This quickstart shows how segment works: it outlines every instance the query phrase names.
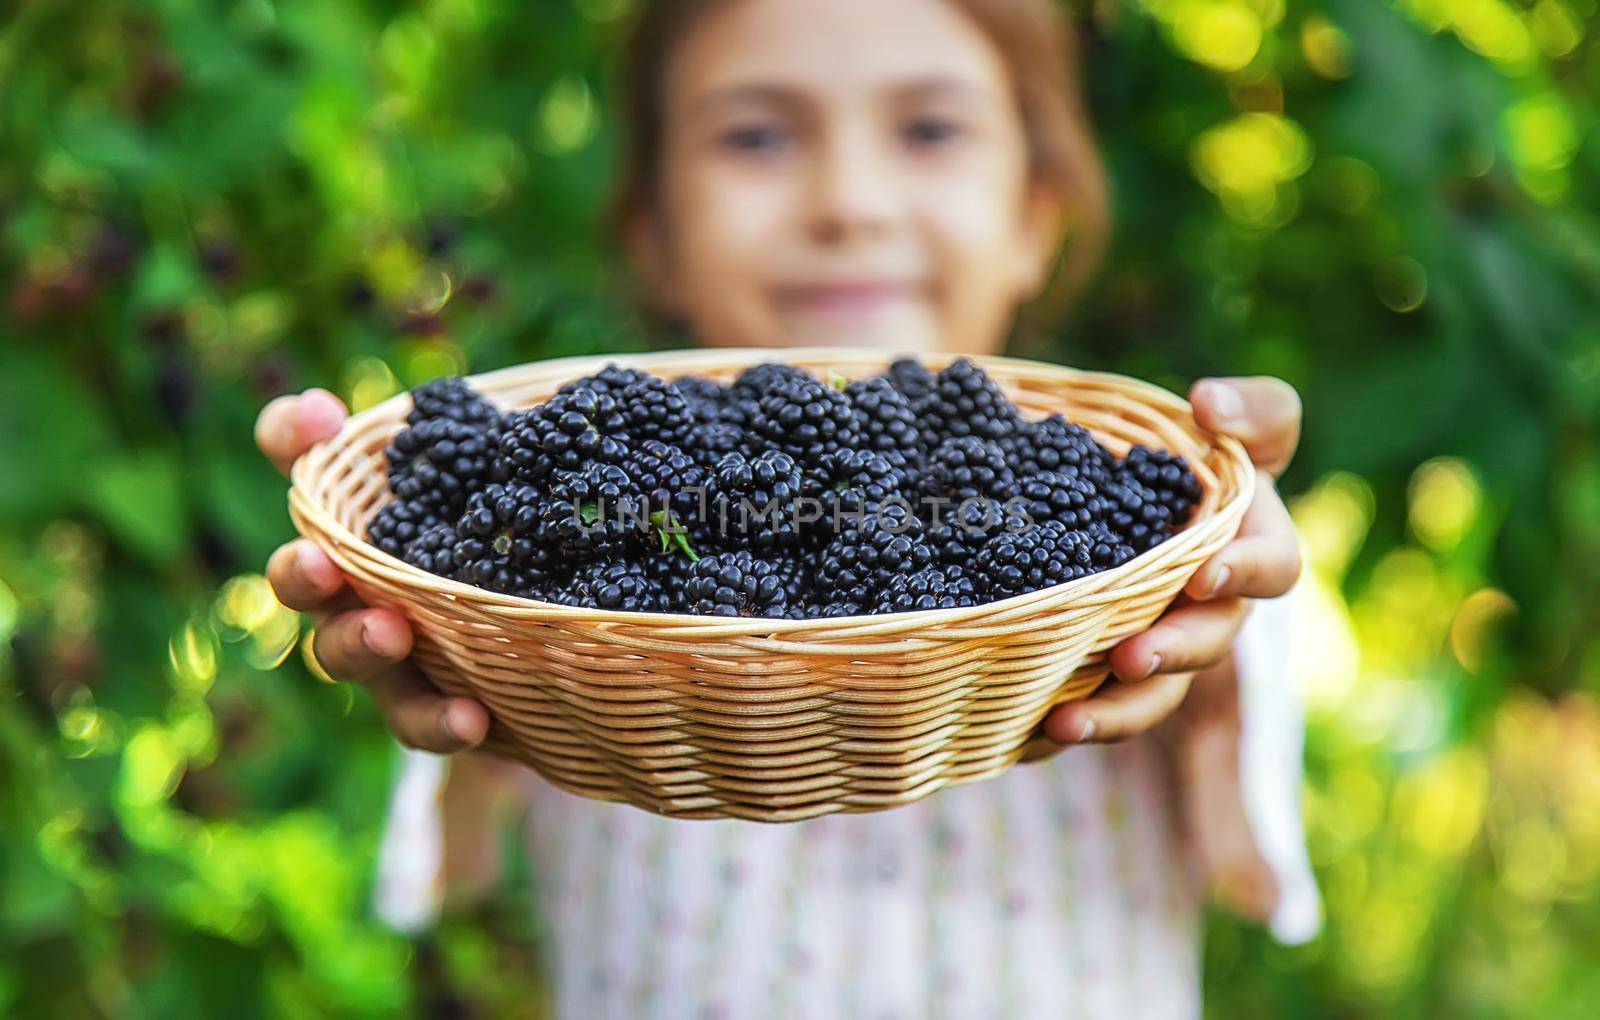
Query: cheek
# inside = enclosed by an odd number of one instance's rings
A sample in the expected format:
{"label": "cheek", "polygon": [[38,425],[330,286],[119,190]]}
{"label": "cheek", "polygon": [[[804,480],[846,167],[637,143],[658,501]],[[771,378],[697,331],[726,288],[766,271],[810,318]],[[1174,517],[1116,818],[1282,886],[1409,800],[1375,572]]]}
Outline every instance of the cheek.
{"label": "cheek", "polygon": [[946,304],[971,309],[973,305],[1001,307],[1008,313],[1025,295],[1018,293],[1021,256],[1028,242],[1025,233],[1025,172],[1021,166],[1008,161],[985,168],[985,172],[970,172],[944,179],[934,179],[920,196],[918,218],[924,238],[934,257],[938,289]]}
{"label": "cheek", "polygon": [[665,260],[672,301],[704,343],[749,342],[747,338],[771,331],[766,304],[766,282],[772,277],[770,262],[783,248],[792,218],[789,197],[781,181],[728,172],[714,167],[691,167],[669,178],[664,194],[669,234]]}

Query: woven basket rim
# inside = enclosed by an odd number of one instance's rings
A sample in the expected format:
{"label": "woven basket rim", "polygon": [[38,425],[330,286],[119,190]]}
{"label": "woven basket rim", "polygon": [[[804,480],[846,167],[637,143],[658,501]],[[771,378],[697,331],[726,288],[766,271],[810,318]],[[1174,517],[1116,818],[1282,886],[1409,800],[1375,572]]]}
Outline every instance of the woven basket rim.
{"label": "woven basket rim", "polygon": [[[1079,607],[1109,606],[1139,589],[1118,583],[1130,575],[1148,571],[1144,585],[1157,588],[1162,572],[1150,569],[1158,559],[1172,559],[1207,539],[1207,524],[1254,497],[1255,472],[1243,445],[1231,436],[1209,434],[1212,451],[1234,464],[1239,485],[1230,498],[1188,522],[1179,532],[1121,565],[1074,580],[1004,599],[962,608],[798,620],[757,617],[734,618],[688,614],[632,612],[575,607],[496,592],[429,573],[377,548],[348,528],[312,494],[312,479],[321,459],[341,447],[376,420],[393,418],[401,405],[409,406],[410,393],[403,391],[350,417],[336,435],[314,446],[291,467],[290,508],[315,519],[319,530],[339,547],[330,551],[337,562],[341,550],[365,559],[370,570],[410,589],[427,588],[506,622],[556,621],[693,631],[694,637],[770,639],[774,635],[800,637],[813,630],[833,633],[848,625],[852,637],[868,637],[880,631],[896,645],[895,632],[936,626],[946,633],[965,630],[964,623],[996,624],[1044,604],[1073,600]],[[1189,401],[1151,382],[1119,374],[1078,369],[1030,359],[945,352],[915,354],[868,347],[718,348],[571,356],[520,364],[463,377],[502,408],[493,395],[498,381],[522,378],[536,366],[542,378],[577,379],[611,363],[647,370],[659,365],[672,365],[674,377],[702,370],[718,372],[768,361],[792,364],[816,361],[839,365],[883,366],[899,357],[914,357],[932,369],[965,357],[989,371],[998,368],[1075,383],[1112,386],[1193,418]],[[817,646],[766,640],[761,647],[774,651],[817,651]]]}

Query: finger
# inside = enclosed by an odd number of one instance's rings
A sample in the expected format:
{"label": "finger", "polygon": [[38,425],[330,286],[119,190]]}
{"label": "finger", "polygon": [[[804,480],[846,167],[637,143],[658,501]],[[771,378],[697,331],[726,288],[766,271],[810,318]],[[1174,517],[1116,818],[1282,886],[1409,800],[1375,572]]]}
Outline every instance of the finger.
{"label": "finger", "polygon": [[388,609],[369,608],[332,615],[316,628],[312,652],[317,661],[328,674],[336,679],[362,683],[391,668],[410,654],[413,635],[408,623],[400,614]]}
{"label": "finger", "polygon": [[1301,400],[1295,389],[1284,381],[1268,376],[1201,379],[1191,388],[1190,399],[1197,423],[1209,431],[1233,436],[1242,442],[1256,465],[1274,477],[1282,473],[1292,459],[1299,442],[1302,412]]}
{"label": "finger", "polygon": [[1265,483],[1257,488],[1255,496],[1244,516],[1237,536],[1197,570],[1183,589],[1193,599],[1208,599],[1228,597],[1273,598],[1284,594],[1294,586],[1302,571],[1302,557],[1298,536],[1290,516],[1275,488]]}
{"label": "finger", "polygon": [[338,397],[323,389],[310,389],[297,396],[287,395],[278,397],[268,403],[257,418],[255,436],[258,446],[281,471],[287,473],[294,461],[312,445],[337,433],[349,414]]}
{"label": "finger", "polygon": [[1143,681],[1152,676],[1208,668],[1227,658],[1248,609],[1248,600],[1226,599],[1186,605],[1169,611],[1161,617],[1151,629],[1122,642],[1111,653],[1110,664],[1117,677],[1125,681]]}
{"label": "finger", "polygon": [[307,539],[299,539],[279,547],[269,559],[266,573],[279,602],[289,608],[304,613],[323,609],[343,587],[344,578],[337,566],[320,547]]}
{"label": "finger", "polygon": [[489,726],[488,712],[481,703],[466,698],[442,696],[416,669],[406,667],[387,671],[374,678],[368,683],[390,729],[402,743],[418,749],[444,754],[456,753],[477,746],[486,737]]}
{"label": "finger", "polygon": [[1173,713],[1182,703],[1192,680],[1191,673],[1169,673],[1159,675],[1146,682],[1135,684],[1114,683],[1090,698],[1058,707],[1047,716],[1043,724],[1045,736],[1062,743],[1107,743],[1127,739],[1152,729]]}

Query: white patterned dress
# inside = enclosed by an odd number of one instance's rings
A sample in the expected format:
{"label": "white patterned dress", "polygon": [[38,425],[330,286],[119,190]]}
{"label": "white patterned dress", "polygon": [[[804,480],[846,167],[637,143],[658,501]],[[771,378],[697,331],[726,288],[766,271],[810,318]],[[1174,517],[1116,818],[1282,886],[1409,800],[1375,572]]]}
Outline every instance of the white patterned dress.
{"label": "white patterned dress", "polygon": [[[1200,921],[1207,876],[1186,842],[1177,773],[1157,740],[1143,738],[1120,745],[1076,747],[985,782],[950,788],[899,809],[780,825],[738,821],[684,821],[570,795],[523,771],[528,849],[548,938],[545,950],[555,1015],[561,1018],[855,1018],[1194,1017],[1200,1013]],[[1243,722],[1237,749],[1236,815],[1276,888],[1271,927],[1285,942],[1310,938],[1319,925],[1317,896],[1301,838],[1299,807],[1301,709],[1282,668],[1289,627],[1284,605],[1260,603],[1241,637],[1238,652]],[[437,908],[441,843],[437,805],[442,758],[408,752],[380,862],[378,910],[399,928],[429,924]]]}

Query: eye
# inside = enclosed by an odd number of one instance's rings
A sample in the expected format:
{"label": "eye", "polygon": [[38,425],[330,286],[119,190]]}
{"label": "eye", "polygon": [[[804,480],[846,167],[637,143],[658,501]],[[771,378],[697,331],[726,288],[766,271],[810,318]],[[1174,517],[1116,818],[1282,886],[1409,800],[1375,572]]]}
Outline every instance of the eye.
{"label": "eye", "polygon": [[964,127],[954,119],[938,116],[927,115],[914,118],[906,122],[901,129],[902,138],[912,148],[932,148],[948,144],[961,136],[964,132]]}
{"label": "eye", "polygon": [[792,140],[789,132],[777,124],[747,124],[733,127],[723,132],[718,138],[718,143],[721,148],[732,152],[759,155],[775,155],[785,150]]}

